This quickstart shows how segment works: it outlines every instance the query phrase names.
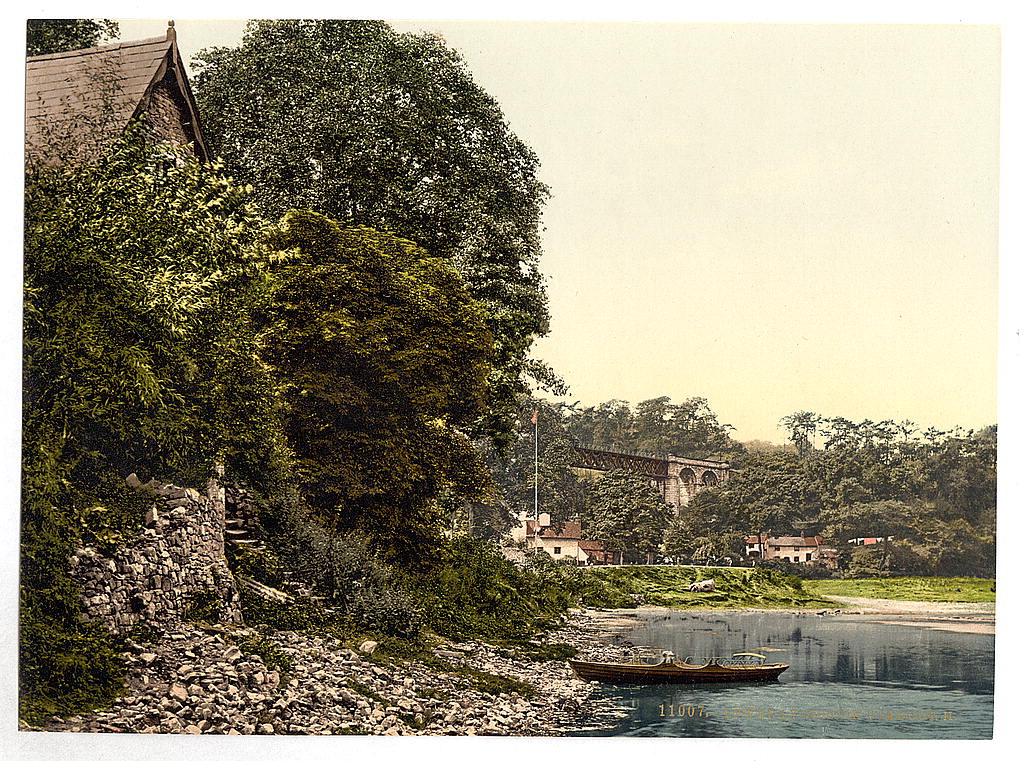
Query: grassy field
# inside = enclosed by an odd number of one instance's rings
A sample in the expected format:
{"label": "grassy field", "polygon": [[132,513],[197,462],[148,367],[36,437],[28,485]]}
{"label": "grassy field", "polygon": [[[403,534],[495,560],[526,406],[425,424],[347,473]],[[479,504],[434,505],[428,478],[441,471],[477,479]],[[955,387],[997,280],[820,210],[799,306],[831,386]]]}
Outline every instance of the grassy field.
{"label": "grassy field", "polygon": [[803,582],[805,589],[813,594],[915,601],[952,602],[995,602],[995,581],[991,579],[964,577],[943,578],[939,577],[894,577],[892,578],[832,580],[808,580]]}
{"label": "grassy field", "polygon": [[[780,608],[835,607],[835,603],[820,597],[802,586],[801,580],[780,572],[761,569],[736,569],[681,567],[628,566],[624,567],[595,567],[587,570],[603,583],[630,595],[642,595],[643,604],[681,609],[694,608]],[[687,589],[692,582],[709,578],[714,579],[716,589],[711,592],[691,592]]]}

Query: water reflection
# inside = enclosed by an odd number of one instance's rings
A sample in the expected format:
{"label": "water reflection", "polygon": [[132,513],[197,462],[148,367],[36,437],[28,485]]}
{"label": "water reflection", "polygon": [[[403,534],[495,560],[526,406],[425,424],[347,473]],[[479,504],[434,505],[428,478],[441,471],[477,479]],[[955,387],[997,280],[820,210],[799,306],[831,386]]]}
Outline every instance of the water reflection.
{"label": "water reflection", "polygon": [[681,658],[689,655],[699,659],[749,651],[766,653],[771,661],[791,664],[778,683],[759,685],[678,685],[600,688],[635,708],[616,729],[600,733],[694,737],[760,737],[991,738],[994,671],[994,636],[986,634],[971,634],[889,624],[866,617],[819,617],[812,614],[738,613],[730,614],[640,614],[647,623],[630,635],[633,644],[671,650]]}

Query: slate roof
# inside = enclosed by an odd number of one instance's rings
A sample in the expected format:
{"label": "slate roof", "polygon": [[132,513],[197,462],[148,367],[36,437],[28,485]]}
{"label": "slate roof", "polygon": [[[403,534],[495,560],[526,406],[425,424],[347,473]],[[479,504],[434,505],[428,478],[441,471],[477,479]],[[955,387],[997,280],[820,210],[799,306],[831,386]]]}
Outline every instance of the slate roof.
{"label": "slate roof", "polygon": [[821,537],[817,536],[813,537],[796,537],[790,536],[788,537],[771,537],[768,541],[769,545],[777,547],[815,547],[822,543]]}
{"label": "slate roof", "polygon": [[751,535],[744,538],[747,544],[765,544],[774,547],[805,547],[803,546],[814,547],[822,544],[822,537],[818,536],[810,537],[769,537],[765,536],[759,537]]}
{"label": "slate roof", "polygon": [[198,124],[194,100],[180,59],[172,23],[165,37],[123,42],[59,53],[28,57],[26,61],[26,152],[50,164],[71,158],[88,159],[100,148],[122,132],[131,119],[146,109],[152,88],[171,70],[192,118],[190,129],[197,155],[205,160],[207,153]]}

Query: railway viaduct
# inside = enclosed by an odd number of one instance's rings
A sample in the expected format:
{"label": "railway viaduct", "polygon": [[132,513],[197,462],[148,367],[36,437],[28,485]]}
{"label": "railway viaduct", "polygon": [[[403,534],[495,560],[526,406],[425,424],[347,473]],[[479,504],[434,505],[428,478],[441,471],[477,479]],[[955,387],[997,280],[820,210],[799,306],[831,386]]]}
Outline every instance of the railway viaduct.
{"label": "railway viaduct", "polygon": [[576,447],[573,467],[593,471],[621,470],[650,478],[658,487],[665,502],[674,506],[677,514],[682,510],[699,491],[705,488],[719,485],[729,480],[731,471],[730,464],[726,462],[679,457],[675,455],[656,456],[616,452]]}

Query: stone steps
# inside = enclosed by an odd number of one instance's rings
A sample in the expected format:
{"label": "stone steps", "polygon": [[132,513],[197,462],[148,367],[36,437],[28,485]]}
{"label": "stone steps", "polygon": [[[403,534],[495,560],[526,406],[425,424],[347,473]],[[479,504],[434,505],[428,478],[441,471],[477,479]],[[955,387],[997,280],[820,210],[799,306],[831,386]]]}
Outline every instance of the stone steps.
{"label": "stone steps", "polygon": [[278,589],[265,585],[248,578],[242,578],[238,582],[243,586],[265,600],[284,603],[294,601],[295,598],[291,595]]}

